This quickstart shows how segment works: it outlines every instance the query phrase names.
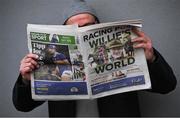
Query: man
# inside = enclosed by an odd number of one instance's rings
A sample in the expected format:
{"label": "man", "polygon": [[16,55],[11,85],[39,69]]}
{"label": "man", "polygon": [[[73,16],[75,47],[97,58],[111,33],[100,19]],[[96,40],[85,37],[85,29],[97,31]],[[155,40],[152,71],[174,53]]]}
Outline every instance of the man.
{"label": "man", "polygon": [[[142,32],[138,30],[133,31],[139,36],[131,41],[135,43],[134,48],[143,48],[145,52],[146,59],[147,59],[149,68],[152,85],[152,89],[148,91],[164,94],[168,93],[174,89],[176,85],[176,79],[171,68],[170,67],[159,53],[152,47],[152,43],[150,38]],[[36,101],[32,100],[31,96],[30,81],[30,74],[34,69],[38,67],[38,65],[36,61],[38,57],[33,54],[28,54],[21,60],[20,70],[20,74],[13,91],[13,102],[16,108],[21,111],[30,111],[41,104],[45,101]],[[135,92],[129,92],[127,93],[119,94],[101,98],[97,99],[98,104],[99,116],[107,116],[111,117],[116,116],[140,116],[137,93]],[[99,23],[99,21],[92,9],[87,6],[84,2],[76,2],[73,6],[66,11],[64,23],[65,25],[69,25],[77,23],[81,27],[93,24]],[[49,101],[49,116],[76,116],[76,101]]]}
{"label": "man", "polygon": [[49,58],[50,61],[51,59],[52,63],[56,64],[57,68],[56,69],[61,80],[64,81],[68,81],[72,79],[72,76],[68,76],[68,75],[72,75],[71,66],[68,60],[64,54],[57,52],[56,46],[51,44],[52,45],[48,45],[47,50],[48,55],[51,55]]}
{"label": "man", "polygon": [[56,34],[53,34],[51,41],[53,43],[58,43],[58,39]]}
{"label": "man", "polygon": [[122,45],[121,41],[117,40],[111,40],[113,41],[109,42],[108,47],[109,45],[108,49],[109,48],[111,56],[110,60],[113,62],[116,60],[120,60],[120,59],[124,58],[123,51],[123,43]]}

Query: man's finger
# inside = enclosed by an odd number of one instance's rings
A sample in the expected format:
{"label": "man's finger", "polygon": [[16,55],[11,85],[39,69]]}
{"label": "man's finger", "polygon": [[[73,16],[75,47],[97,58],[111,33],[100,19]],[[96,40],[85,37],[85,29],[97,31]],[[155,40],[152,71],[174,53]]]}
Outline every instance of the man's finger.
{"label": "man's finger", "polygon": [[144,48],[145,49],[146,48],[146,44],[142,43],[141,44],[133,45],[133,48],[137,48],[135,49],[140,48]]}
{"label": "man's finger", "polygon": [[132,40],[133,43],[138,42],[146,42],[146,40],[142,37],[138,37],[133,39]]}
{"label": "man's finger", "polygon": [[145,33],[136,28],[132,28],[134,29],[132,31],[137,35],[140,37],[144,37],[145,35]]}
{"label": "man's finger", "polygon": [[38,55],[30,53],[31,54],[29,54],[25,57],[28,58],[38,59]]}
{"label": "man's finger", "polygon": [[35,68],[35,66],[31,63],[27,63],[25,64],[24,64],[22,68],[24,69],[24,68],[28,67],[32,70],[36,69]]}
{"label": "man's finger", "polygon": [[34,65],[34,66],[38,66],[37,60],[36,62],[35,60],[31,58],[26,58],[28,59],[25,59],[24,63],[30,63]]}

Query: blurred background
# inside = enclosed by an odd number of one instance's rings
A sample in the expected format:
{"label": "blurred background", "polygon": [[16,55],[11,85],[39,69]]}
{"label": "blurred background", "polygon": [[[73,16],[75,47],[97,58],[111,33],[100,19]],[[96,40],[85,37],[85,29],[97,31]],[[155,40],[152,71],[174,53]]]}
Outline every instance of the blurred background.
{"label": "blurred background", "polygon": [[[172,92],[168,94],[164,95],[154,93],[146,92],[139,92],[139,97],[140,105],[142,116],[172,116],[180,116],[180,88],[179,84],[180,70],[180,38],[178,37],[180,32],[180,0],[86,0],[88,4],[92,6],[96,10],[101,22],[105,22],[121,20],[134,19],[143,19],[143,31],[147,33],[152,39],[154,47],[162,54],[171,67],[172,67],[177,78],[178,83],[176,89]],[[47,103],[44,104],[30,112],[25,113],[17,111],[13,105],[12,100],[12,92],[14,84],[19,74],[19,70],[20,60],[28,53],[27,44],[26,27],[28,23],[40,24],[44,24],[55,25],[62,24],[62,12],[65,7],[68,7],[68,4],[72,2],[71,0],[0,0],[0,81],[0,117],[18,117],[22,116],[39,117],[41,116],[46,117],[48,116],[48,110]],[[84,114],[91,116],[92,113],[84,108]]]}

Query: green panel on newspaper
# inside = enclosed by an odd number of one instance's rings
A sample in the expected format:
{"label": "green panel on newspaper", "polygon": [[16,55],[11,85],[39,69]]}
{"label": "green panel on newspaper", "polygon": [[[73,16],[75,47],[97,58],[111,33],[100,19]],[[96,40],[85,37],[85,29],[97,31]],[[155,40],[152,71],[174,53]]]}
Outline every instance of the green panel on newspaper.
{"label": "green panel on newspaper", "polygon": [[64,44],[75,44],[75,36],[70,36],[62,35],[58,35],[59,39],[59,43]]}
{"label": "green panel on newspaper", "polygon": [[31,40],[33,40],[45,42],[49,42],[49,38],[50,34],[45,33],[31,32],[30,31],[30,36]]}

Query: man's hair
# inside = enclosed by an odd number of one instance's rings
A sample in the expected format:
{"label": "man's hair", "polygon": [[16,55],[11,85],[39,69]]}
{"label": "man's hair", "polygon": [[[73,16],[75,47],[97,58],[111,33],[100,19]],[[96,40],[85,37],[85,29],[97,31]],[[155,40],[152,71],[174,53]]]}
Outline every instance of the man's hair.
{"label": "man's hair", "polygon": [[64,9],[63,18],[63,24],[65,25],[68,19],[72,17],[73,16],[84,13],[92,14],[90,15],[94,16],[95,19],[97,23],[101,23],[100,22],[98,18],[94,9],[87,5],[87,3],[83,0],[73,0],[73,3],[68,7],[66,7],[65,11]]}
{"label": "man's hair", "polygon": [[52,44],[48,45],[48,49],[56,49],[56,46],[54,45],[50,45]]}

